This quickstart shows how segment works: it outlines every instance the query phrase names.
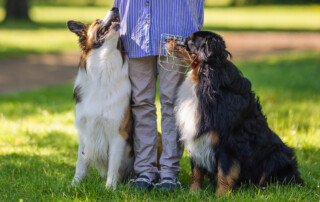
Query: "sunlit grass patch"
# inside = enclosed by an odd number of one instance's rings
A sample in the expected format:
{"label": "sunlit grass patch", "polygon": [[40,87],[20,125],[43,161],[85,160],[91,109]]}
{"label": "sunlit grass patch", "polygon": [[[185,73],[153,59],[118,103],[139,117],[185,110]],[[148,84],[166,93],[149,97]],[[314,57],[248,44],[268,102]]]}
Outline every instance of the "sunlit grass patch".
{"label": "sunlit grass patch", "polygon": [[49,53],[72,52],[77,50],[77,39],[71,32],[69,33],[67,29],[52,29],[54,30],[46,29],[39,29],[37,30],[21,30],[17,31],[7,30],[1,30],[0,35],[0,51],[1,55],[0,58],[15,57],[28,54],[34,53],[38,54]]}
{"label": "sunlit grass patch", "polygon": [[204,24],[204,28],[212,30],[218,29],[221,30],[256,30],[275,31],[279,30],[304,31],[320,31],[320,5],[296,6],[285,6],[273,5],[271,6],[257,6],[237,7],[209,8],[205,8],[204,17],[205,21]]}
{"label": "sunlit grass patch", "polygon": [[[220,28],[218,29],[233,30],[282,30],[311,31],[320,30],[320,5],[309,5],[291,6],[275,5],[269,6],[263,5],[265,6],[229,7],[206,7],[204,11],[204,27],[207,29]],[[65,7],[35,6],[31,11],[31,16],[34,21],[41,23],[64,23],[68,20],[72,19],[87,22],[91,22],[97,18],[103,18],[110,7],[108,6],[92,7]]]}

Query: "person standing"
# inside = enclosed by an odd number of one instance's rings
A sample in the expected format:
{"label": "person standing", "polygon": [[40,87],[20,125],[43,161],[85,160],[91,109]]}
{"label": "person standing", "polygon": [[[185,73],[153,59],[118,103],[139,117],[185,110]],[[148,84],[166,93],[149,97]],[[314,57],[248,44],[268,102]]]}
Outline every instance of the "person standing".
{"label": "person standing", "polygon": [[183,145],[179,140],[178,130],[176,130],[174,112],[174,102],[177,89],[185,77],[181,74],[167,71],[158,67],[157,62],[159,52],[161,36],[164,33],[186,37],[197,31],[200,31],[203,25],[204,11],[204,0],[115,0],[113,5],[119,9],[121,21],[120,35],[125,49],[129,57],[129,76],[132,87],[132,109],[134,124],[133,146],[135,155],[134,170],[138,177],[132,182],[134,187],[150,189],[159,171],[156,166],[157,160],[157,119],[155,103],[157,74],[159,77],[159,94],[161,106],[161,115],[162,141],[163,149],[160,161],[161,166],[159,187],[172,191],[181,185],[177,179],[181,169],[180,162],[183,152]]}

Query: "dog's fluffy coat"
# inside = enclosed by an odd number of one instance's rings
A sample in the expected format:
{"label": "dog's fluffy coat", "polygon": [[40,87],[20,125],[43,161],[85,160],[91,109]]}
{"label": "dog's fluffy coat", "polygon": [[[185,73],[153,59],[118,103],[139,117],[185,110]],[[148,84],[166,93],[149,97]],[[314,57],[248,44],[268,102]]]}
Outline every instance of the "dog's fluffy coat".
{"label": "dog's fluffy coat", "polygon": [[99,20],[94,21],[90,26],[79,22],[69,21],[68,26],[70,30],[79,36],[79,42],[82,52],[78,73],[74,86],[74,96],[76,100],[75,124],[78,131],[79,139],[79,145],[77,165],[73,183],[77,183],[85,177],[89,165],[94,165],[97,169],[102,177],[107,177],[106,187],[115,187],[119,178],[128,177],[133,168],[133,164],[132,145],[130,144],[132,123],[129,99],[130,100],[131,87],[128,75],[128,59],[119,48],[121,42],[119,36],[119,14],[117,9],[113,8],[108,13],[103,21]]}
{"label": "dog's fluffy coat", "polygon": [[226,49],[223,39],[215,33],[202,31],[192,34],[186,41],[187,49],[190,53],[185,58],[199,58],[200,64],[190,72],[179,90],[176,105],[176,114],[177,124],[181,134],[181,140],[185,142],[190,155],[192,171],[192,184],[189,191],[199,190],[202,185],[204,174],[208,174],[211,179],[217,182],[217,195],[221,195],[235,186],[243,182],[249,182],[259,185],[272,181],[302,183],[293,150],[284,144],[281,140],[268,126],[267,121],[262,112],[259,100],[255,98],[255,94],[251,89],[251,84],[249,80],[242,76],[241,72],[228,60],[229,53]]}

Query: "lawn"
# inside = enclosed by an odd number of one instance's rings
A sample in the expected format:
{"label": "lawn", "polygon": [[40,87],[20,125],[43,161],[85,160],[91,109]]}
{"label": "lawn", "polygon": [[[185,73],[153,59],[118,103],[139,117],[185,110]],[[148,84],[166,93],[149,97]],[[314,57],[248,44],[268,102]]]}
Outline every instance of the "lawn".
{"label": "lawn", "polygon": [[[89,23],[98,18],[102,18],[111,6],[110,4],[103,6],[95,7],[73,6],[33,6],[30,13],[33,23],[23,22],[9,22],[0,24],[0,58],[16,57],[33,53],[49,53],[72,52],[78,51],[77,38],[66,29],[66,22],[69,20],[76,20]],[[219,30],[230,31],[320,31],[320,5],[284,6],[260,6],[238,7],[214,7],[209,5],[205,7],[204,26],[203,30],[210,30],[215,31]],[[0,7],[0,22],[4,16],[4,9]]]}
{"label": "lawn", "polygon": [[[116,191],[104,190],[105,180],[100,178],[95,169],[90,169],[88,178],[77,188],[70,187],[70,183],[74,174],[77,155],[78,140],[74,126],[74,102],[72,98],[72,84],[60,86],[42,89],[35,91],[17,93],[0,96],[0,201],[17,201],[21,199],[25,201],[74,201],[108,201],[135,201],[139,200],[150,201],[207,201],[216,200],[214,195],[216,187],[206,183],[204,189],[198,193],[188,194],[191,176],[188,156],[186,152],[181,160],[182,168],[179,178],[184,188],[174,193],[158,193],[154,191],[146,193],[130,189],[121,183]],[[242,186],[231,192],[227,196],[217,199],[221,201],[229,200],[240,201],[319,201],[320,197],[320,121],[320,70],[320,53],[306,53],[304,54],[294,54],[271,57],[257,61],[245,62],[237,61],[236,63],[247,77],[252,81],[254,89],[260,97],[264,112],[267,116],[271,128],[278,133],[284,142],[295,149],[302,177],[305,181],[305,186],[281,186],[276,184],[270,185],[263,189],[252,185]],[[156,104],[159,108],[159,100]]]}

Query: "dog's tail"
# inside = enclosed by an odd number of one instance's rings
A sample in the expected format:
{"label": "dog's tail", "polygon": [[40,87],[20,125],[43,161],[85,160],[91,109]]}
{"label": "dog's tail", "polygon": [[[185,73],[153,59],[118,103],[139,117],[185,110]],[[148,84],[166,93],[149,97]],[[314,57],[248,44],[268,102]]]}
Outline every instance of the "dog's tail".
{"label": "dog's tail", "polygon": [[298,166],[294,151],[293,149],[283,144],[282,146],[278,147],[275,151],[270,154],[268,159],[264,162],[264,175],[261,177],[268,179],[265,181],[274,182],[278,182],[284,184],[299,184],[303,185],[305,183],[304,182],[300,176],[300,173],[298,169]]}

